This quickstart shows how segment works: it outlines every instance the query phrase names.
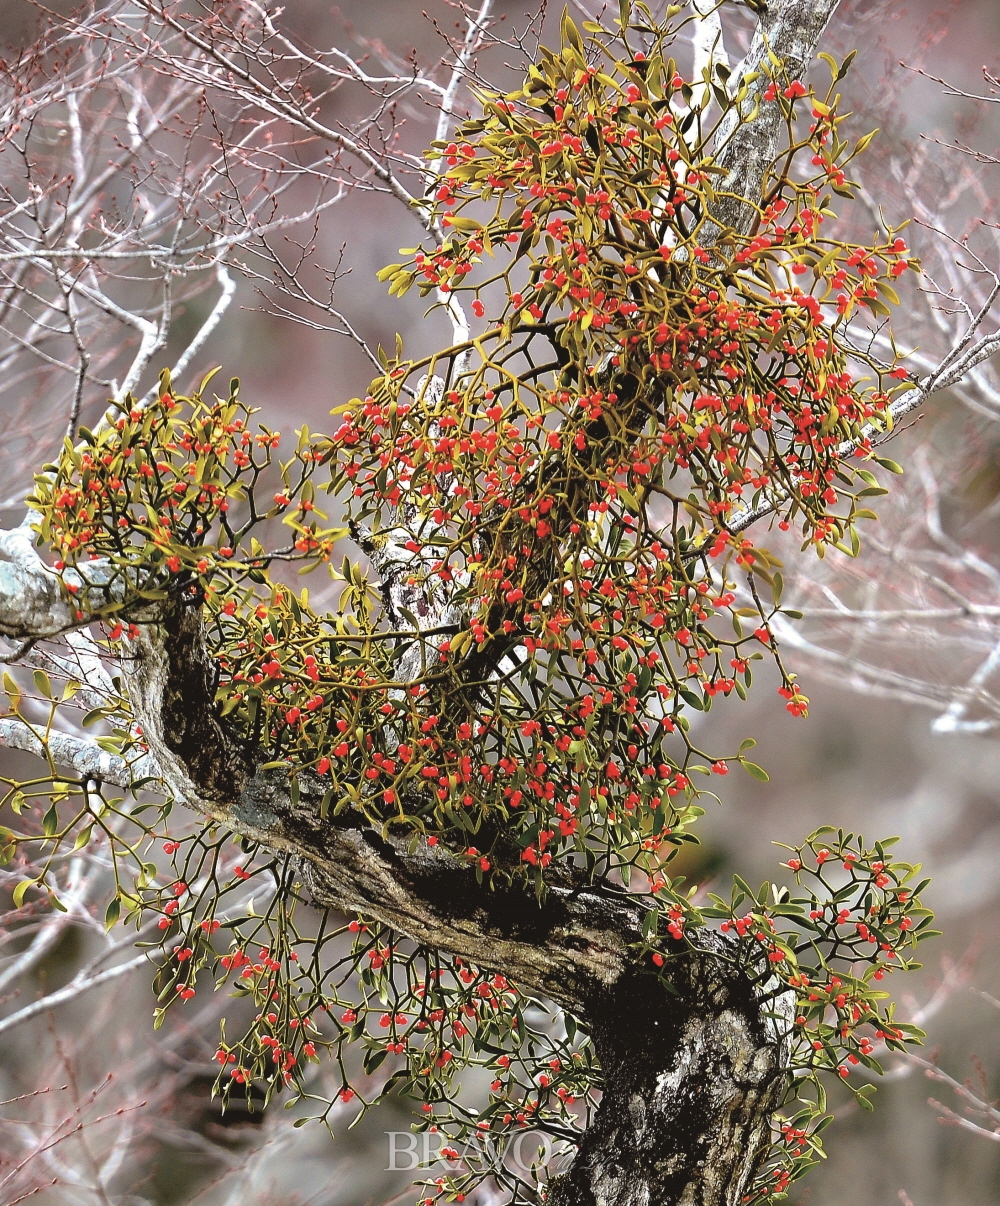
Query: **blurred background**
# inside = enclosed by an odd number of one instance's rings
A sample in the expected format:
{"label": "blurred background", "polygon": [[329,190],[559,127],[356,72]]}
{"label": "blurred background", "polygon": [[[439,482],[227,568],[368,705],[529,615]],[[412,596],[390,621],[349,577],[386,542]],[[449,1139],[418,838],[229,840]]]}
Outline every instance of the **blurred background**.
{"label": "blurred background", "polygon": [[[754,881],[780,878],[778,841],[796,842],[822,823],[872,836],[899,834],[901,856],[924,864],[943,937],[924,946],[925,969],[892,986],[907,1017],[929,1032],[924,1064],[891,1060],[872,1116],[836,1099],[837,1122],[825,1133],[829,1160],[792,1191],[794,1203],[941,1206],[1000,1203],[1000,1070],[1000,380],[986,364],[960,389],[936,396],[885,449],[906,467],[859,557],[804,564],[789,540],[768,541],[788,566],[785,603],[804,615],[782,627],[785,656],[811,700],[809,719],[795,720],[766,680],[744,705],[733,699],[704,719],[705,744],[729,749],[752,734],[769,784],[734,773],[724,780],[685,872],[721,892],[733,870]],[[110,1206],[370,1206],[411,1197],[408,1173],[387,1171],[387,1132],[409,1127],[406,1109],[389,1105],[351,1129],[349,1106],[332,1115],[334,1139],[321,1126],[292,1127],[297,1111],[221,1111],[210,1095],[224,996],[174,1011],[154,1034],[150,967],[135,960],[126,935],[104,935],[101,864],[66,867],[69,914],[54,919],[39,905],[10,909],[15,870],[0,872],[0,1051],[0,1201]],[[957,341],[1000,267],[996,201],[1000,188],[1000,99],[982,72],[1000,73],[1000,9],[995,0],[844,0],[824,47],[837,57],[860,51],[843,87],[853,107],[852,135],[882,129],[861,172],[862,197],[840,206],[847,229],[869,234],[878,220],[920,219],[905,233],[928,271],[895,318],[896,339],[924,373]],[[258,222],[308,209],[318,220],[273,229],[268,246],[234,244],[229,260],[233,299],[184,367],[179,384],[189,388],[216,364],[243,379],[243,395],[273,428],[324,427],[332,408],[365,391],[373,370],[359,343],[328,328],[350,326],[370,345],[392,347],[399,332],[410,355],[450,341],[450,325],[413,298],[390,299],[374,274],[422,233],[403,206],[343,161],[332,160],[328,178],[355,187],[320,212],[316,182],[324,150],[305,150],[283,194],[251,196]],[[76,399],[83,423],[98,419],[110,391],[128,379],[144,329],[105,309],[77,316],[90,358],[79,388],[72,333],[37,356],[41,301],[60,281],[27,281],[4,259],[0,291],[0,523],[15,525],[34,470],[57,452]],[[298,46],[341,49],[371,74],[406,74],[412,63],[444,82],[449,38],[465,36],[464,10],[446,0],[289,0],[279,23]],[[201,261],[178,284],[165,341],[130,384],[139,394],[190,345],[230,286]],[[405,172],[433,136],[438,115],[434,90],[409,88],[393,104],[383,148]],[[495,6],[499,44],[484,44],[475,60],[481,77],[512,82],[538,20],[521,2]],[[138,195],[152,224],[162,207],[154,169],[118,174],[85,219],[89,229],[117,229]],[[5,89],[36,35],[59,30],[57,10],[0,0]],[[35,140],[34,186],[44,191],[73,158],[56,115],[42,107],[18,117]],[[322,117],[332,128],[371,131],[372,94],[347,82],[321,100]],[[0,153],[5,249],[28,176],[16,137]],[[135,316],[155,317],[152,277],[137,270],[100,284]],[[723,11],[729,55],[737,61],[753,26],[751,14],[728,4]],[[200,231],[241,230],[234,207],[217,227],[211,213],[186,215]],[[180,154],[184,131],[164,125],[166,150],[142,150],[163,163]],[[314,306],[280,274],[299,257]],[[30,759],[4,753],[4,775],[31,774]],[[82,994],[71,986],[129,965]],[[543,19],[542,40],[554,41],[554,7]],[[50,49],[37,79],[57,79]],[[291,160],[296,134],[276,131]],[[12,84],[5,104],[21,104]]]}

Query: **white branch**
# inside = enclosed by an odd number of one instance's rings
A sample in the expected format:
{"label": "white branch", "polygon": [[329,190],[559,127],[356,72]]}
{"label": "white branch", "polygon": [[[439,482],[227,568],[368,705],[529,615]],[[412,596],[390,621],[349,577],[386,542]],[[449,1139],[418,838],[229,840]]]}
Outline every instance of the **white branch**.
{"label": "white branch", "polygon": [[[482,0],[477,17],[467,14],[467,31],[462,47],[457,55],[448,84],[443,92],[435,136],[441,142],[448,137],[455,112],[455,102],[460,84],[467,71],[472,57],[481,44],[486,22],[492,9],[493,0]],[[454,294],[442,292],[439,288],[435,294],[445,308],[452,326],[453,342],[457,344],[467,342],[470,336],[470,325],[466,312]],[[439,173],[442,160],[440,156],[427,164],[426,188],[429,193]],[[439,224],[435,223],[435,233],[440,237],[444,236]]]}
{"label": "white branch", "polygon": [[[960,346],[968,349],[959,355],[960,348],[953,349],[940,363],[937,368],[920,386],[908,391],[888,408],[894,424],[921,406],[933,396],[957,383],[973,368],[987,359],[1000,349],[1000,332],[985,337],[968,347],[969,338],[964,338]],[[785,499],[782,495],[738,514],[726,525],[732,533],[742,532],[760,519],[775,512]],[[867,424],[858,439],[843,442],[837,449],[837,459],[846,459],[860,446],[864,439],[870,439],[875,446],[887,438],[889,433]],[[976,317],[975,326],[980,325],[988,312],[984,308]],[[991,295],[990,306],[996,295]]]}
{"label": "white branch", "polygon": [[0,1034],[36,1016],[133,971],[144,965],[150,966],[149,956],[144,953],[126,962],[96,974],[79,973],[63,988],[47,995],[7,1017],[0,1020]]}
{"label": "white branch", "polygon": [[[230,305],[236,290],[236,283],[225,264],[220,262],[216,268],[216,278],[223,291],[215,305],[191,341],[178,358],[171,370],[171,376],[174,380],[178,379],[187,368],[191,361],[204,345],[221,320]],[[148,405],[154,398],[158,387],[154,384],[144,397],[143,402]]]}
{"label": "white branch", "polygon": [[986,618],[1000,618],[1000,606],[970,605],[951,608],[920,608],[853,610],[845,605],[833,608],[797,607],[805,619],[839,619],[869,623],[892,622],[907,619],[926,621],[946,619],[956,619],[978,616]]}
{"label": "white branch", "polygon": [[[18,528],[0,531],[0,635],[19,640],[56,636],[87,624],[95,612],[108,603],[109,566],[103,561],[84,563],[75,570],[64,570],[62,578],[42,561],[32,544],[33,536],[29,525],[34,513],[29,512]],[[78,589],[71,599],[64,586],[64,582]],[[112,588],[112,594],[121,592],[121,580]]]}
{"label": "white branch", "polygon": [[[948,704],[952,692],[945,686],[926,682],[895,671],[874,666],[833,650],[823,648],[810,641],[788,620],[777,614],[770,621],[775,636],[782,645],[792,647],[806,654],[819,664],[838,668],[838,683],[878,697],[895,699],[937,709]],[[1000,728],[1000,714],[995,719],[979,722],[983,727],[977,731]],[[1000,706],[980,692],[979,700],[987,705],[992,705],[999,714]]]}
{"label": "white branch", "polygon": [[91,779],[111,783],[127,791],[136,781],[159,778],[159,769],[152,757],[146,753],[130,760],[102,749],[95,741],[52,730],[45,739],[30,725],[21,719],[0,716],[0,747],[18,749],[48,760],[55,767],[72,768],[81,779]]}
{"label": "white branch", "polygon": [[999,726],[1000,721],[986,719],[971,721],[964,719],[970,705],[983,696],[983,688],[988,680],[1000,667],[1000,638],[992,650],[970,678],[964,688],[957,692],[944,714],[936,718],[931,725],[932,733],[945,734],[957,732],[976,733],[991,731]]}
{"label": "white branch", "polygon": [[697,17],[694,23],[692,42],[694,54],[693,76],[694,106],[705,111],[711,102],[712,94],[708,82],[703,82],[706,72],[710,81],[720,82],[714,70],[718,64],[729,68],[729,58],[725,48],[720,12],[722,0],[692,0],[692,8]]}
{"label": "white branch", "polygon": [[173,30],[185,41],[224,69],[229,81],[213,69],[195,70],[195,64],[177,59],[171,62],[176,70],[184,69],[189,80],[207,87],[219,88],[227,85],[233,95],[244,101],[257,105],[266,112],[289,121],[342,149],[359,160],[409,208],[415,208],[427,228],[429,224],[426,212],[382,160],[359,141],[324,123],[302,106],[285,99],[276,87],[268,87],[235,59],[223,53],[216,45],[200,37],[167,11],[150,0],[134,0],[138,7]]}

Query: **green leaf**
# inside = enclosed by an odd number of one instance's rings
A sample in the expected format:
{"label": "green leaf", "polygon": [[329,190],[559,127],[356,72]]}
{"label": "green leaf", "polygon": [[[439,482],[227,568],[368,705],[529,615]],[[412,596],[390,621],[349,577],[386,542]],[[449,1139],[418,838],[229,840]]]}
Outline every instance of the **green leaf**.
{"label": "green leaf", "polygon": [[893,474],[901,475],[905,472],[902,467],[892,459],[885,457],[874,457],[878,464]]}
{"label": "green leaf", "polygon": [[839,78],[837,74],[839,69],[836,60],[828,53],[824,51],[820,51],[816,56],[828,64],[834,83]]}
{"label": "green leaf", "polygon": [[735,886],[747,897],[752,897],[755,895],[752,889],[747,882],[738,874],[733,876]]}
{"label": "green leaf", "polygon": [[118,922],[121,912],[121,900],[116,896],[107,907],[105,915],[105,926],[107,932]]}
{"label": "green leaf", "polygon": [[378,1068],[388,1055],[388,1051],[384,1049],[379,1050],[371,1050],[367,1052],[364,1058],[364,1069],[366,1074],[370,1074]]}
{"label": "green leaf", "polygon": [[58,812],[55,802],[52,802],[44,815],[42,823],[44,833],[47,837],[51,837],[56,831],[58,827]]}
{"label": "green leaf", "polygon": [[15,908],[20,909],[23,903],[25,894],[29,887],[34,886],[36,882],[34,879],[26,879],[17,884],[12,894],[13,903]]}
{"label": "green leaf", "polygon": [[3,672],[3,687],[4,691],[9,697],[12,709],[16,712],[19,706],[21,698],[21,692],[20,688],[12,676],[6,671]]}
{"label": "green leaf", "polygon": [[769,775],[762,767],[752,762],[740,758],[741,764],[748,774],[755,779],[761,782],[769,782]]}
{"label": "green leaf", "polygon": [[561,21],[561,35],[563,44],[572,46],[583,55],[584,52],[584,44],[578,29],[570,16],[568,6],[563,11]]}
{"label": "green leaf", "polygon": [[877,282],[877,288],[879,293],[887,299],[891,303],[895,305],[901,304],[899,296],[891,286],[884,282]]}
{"label": "green leaf", "polygon": [[835,78],[834,83],[838,82],[846,76],[858,52],[856,48],[846,56]]}
{"label": "green leaf", "polygon": [[855,148],[855,154],[863,153],[868,147],[878,132],[878,127],[876,129],[863,136],[858,141]]}
{"label": "green leaf", "polygon": [[402,272],[394,280],[392,285],[389,290],[389,294],[401,297],[405,295],[416,279],[415,275],[411,272]]}
{"label": "green leaf", "polygon": [[886,304],[876,298],[865,297],[861,299],[862,304],[866,306],[875,316],[882,318],[891,318],[891,312]]}
{"label": "green leaf", "polygon": [[45,671],[37,668],[33,673],[33,680],[38,691],[47,699],[52,700],[52,689],[49,677]]}
{"label": "green leaf", "polygon": [[462,233],[472,233],[482,230],[482,224],[476,220],[471,218],[459,216],[451,216],[448,221],[450,227]]}

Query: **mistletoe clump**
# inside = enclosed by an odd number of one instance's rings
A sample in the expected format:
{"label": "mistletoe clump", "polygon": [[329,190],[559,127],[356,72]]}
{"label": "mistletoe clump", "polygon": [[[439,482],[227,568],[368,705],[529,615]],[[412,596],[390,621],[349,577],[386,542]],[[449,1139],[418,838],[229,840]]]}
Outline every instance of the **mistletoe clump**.
{"label": "mistletoe clump", "polygon": [[[784,1028],[799,1106],[788,1113],[755,1194],[779,1194],[813,1159],[826,1109],[818,1071],[842,1077],[920,1034],[896,1022],[877,984],[929,932],[914,869],[850,834],[817,833],[787,861],[806,894],[738,883],[733,898],[700,909],[669,865],[701,813],[706,781],[738,765],[766,780],[746,751],[700,749],[690,717],[751,688],[753,662],[773,658],[788,710],[804,717],[809,703],[777,652],[769,623],[781,605],[781,562],[745,533],[750,517],[766,514],[821,556],[830,547],[855,556],[868,498],[885,492],[866,463],[899,469],[873,452],[907,372],[863,353],[851,333],[860,311],[886,318],[896,278],[916,264],[893,228],[863,246],[837,240],[833,196],[850,197],[849,164],[866,143],[844,140],[835,78],[824,97],[775,70],[759,104],[777,107],[785,136],[758,205],[739,197],[719,157],[747,113],[750,80],[731,88],[724,72],[685,82],[669,52],[680,23],[653,24],[638,5],[638,24],[578,31],[567,15],[559,51],[542,50],[518,91],[482,96],[482,114],[432,151],[440,170],[425,216],[438,237],[379,274],[400,297],[413,287],[450,311],[469,300],[478,332],[426,358],[388,357],[366,396],[335,407],[341,425],[329,436],[302,431],[286,461],[276,459],[280,436],[253,423],[234,380],[226,399],[179,396],[167,375],[149,407],[128,400],[36,479],[37,536],[80,610],[105,622],[109,649],[124,657],[163,604],[200,608],[216,675],[215,714],[255,767],[286,775],[294,802],[307,783],[324,821],[353,814],[391,837],[446,850],[485,886],[531,885],[540,898],[570,868],[647,893],[649,910],[634,957],[663,979],[715,918]],[[541,1013],[502,972],[414,947],[369,919],[299,931],[295,866],[246,841],[234,867],[227,834],[214,827],[181,844],[147,824],[175,861],[170,883],[158,884],[139,854],[140,878],[120,895],[133,918],[153,908],[172,947],[157,982],[163,1004],[194,996],[199,971],[233,982],[260,1007],[247,1035],[218,1049],[223,1093],[263,1082],[269,1094],[304,1085],[303,1068],[330,1048],[344,1075],[339,1102],[355,1099],[343,1049],[361,1043],[366,1073],[420,1102],[420,1127],[436,1126],[467,1167],[430,1185],[425,1201],[466,1193],[487,1175],[530,1193],[504,1163],[510,1141],[528,1128],[572,1147],[601,1089],[601,1072],[582,1024]],[[336,585],[337,607],[319,611],[282,571],[322,569]],[[272,882],[274,906],[264,917],[223,907],[253,875]],[[107,748],[128,756],[142,745],[123,698],[100,714],[113,725]],[[462,1104],[457,1077],[482,1066],[493,1073],[488,1104],[475,1114]],[[73,819],[9,841],[65,842],[93,821],[89,795]],[[753,213],[744,229],[720,224],[720,205],[735,200]],[[346,536],[364,556],[339,556]]]}
{"label": "mistletoe clump", "polygon": [[[858,302],[881,314],[891,278],[910,263],[896,238],[858,249],[821,235],[832,214],[822,183],[844,190],[843,171],[855,151],[840,139],[835,95],[819,101],[798,84],[769,88],[767,103],[783,106],[790,141],[750,236],[717,228],[711,216],[722,186],[707,145],[744,100],[714,88],[722,111],[710,130],[690,91],[665,53],[675,31],[660,28],[647,55],[623,55],[595,34],[587,48],[567,18],[561,52],[545,51],[520,92],[496,99],[447,146],[433,214],[447,238],[414,258],[425,291],[474,292],[502,284],[502,311],[477,337],[419,361],[391,360],[364,399],[340,408],[342,424],[330,437],[303,432],[272,496],[260,500],[278,435],[252,431],[236,392],[214,404],[177,397],[168,383],[152,407],[125,412],[38,481],[39,534],[59,552],[58,568],[96,557],[116,567],[122,580],[121,614],[184,589],[205,598],[219,671],[219,712],[271,760],[327,776],[333,809],[356,807],[378,824],[441,837],[485,872],[530,873],[541,886],[549,863],[584,856],[603,871],[633,863],[639,853],[678,843],[697,814],[695,776],[726,772],[744,751],[705,753],[690,739],[688,715],[751,685],[751,662],[775,650],[768,622],[780,599],[779,561],[738,529],[741,511],[773,506],[782,528],[799,523],[806,546],[856,551],[865,498],[883,491],[870,472],[844,459],[889,425],[890,376],[858,382],[849,319]],[[279,562],[326,563],[343,528],[320,527],[317,488],[340,497],[348,528],[379,573],[381,593],[349,558],[332,575],[344,584],[336,613],[315,614],[306,597],[266,577]],[[294,533],[286,547],[266,550],[251,531],[279,515]],[[788,710],[804,716],[808,702],[782,667]],[[750,572],[754,606],[737,607],[737,576]],[[416,277],[397,265],[383,273],[401,293]],[[484,255],[510,261],[478,281]],[[799,132],[797,103],[804,96],[813,119]]]}

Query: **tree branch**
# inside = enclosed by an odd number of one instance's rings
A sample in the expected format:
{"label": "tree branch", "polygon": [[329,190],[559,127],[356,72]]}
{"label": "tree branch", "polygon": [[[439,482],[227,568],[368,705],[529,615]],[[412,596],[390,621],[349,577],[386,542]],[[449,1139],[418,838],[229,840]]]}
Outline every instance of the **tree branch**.
{"label": "tree branch", "polygon": [[[720,197],[713,216],[718,225],[715,237],[728,227],[747,234],[755,222],[768,171],[775,161],[783,119],[778,105],[762,100],[773,68],[772,55],[778,57],[789,80],[802,77],[815,55],[820,40],[840,0],[771,0],[759,20],[747,55],[729,82],[734,92],[755,72],[760,76],[748,84],[748,94],[741,107],[725,117],[717,138],[717,164],[727,172],[719,184]],[[709,247],[714,240],[711,232],[706,230],[703,242]]]}
{"label": "tree branch", "polygon": [[159,769],[149,755],[142,755],[131,761],[103,749],[94,741],[58,731],[50,731],[47,736],[40,735],[36,729],[24,721],[9,717],[0,717],[0,747],[20,750],[51,761],[54,767],[71,768],[83,780],[91,779],[113,784],[125,790],[142,781],[160,779]]}
{"label": "tree branch", "polygon": [[124,963],[95,974],[89,974],[86,969],[74,976],[72,980],[62,988],[39,999],[7,1017],[0,1020],[0,1034],[81,995],[131,972],[144,965],[151,967],[149,955],[145,952]]}

